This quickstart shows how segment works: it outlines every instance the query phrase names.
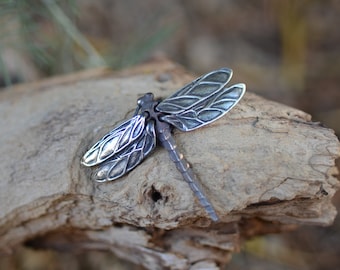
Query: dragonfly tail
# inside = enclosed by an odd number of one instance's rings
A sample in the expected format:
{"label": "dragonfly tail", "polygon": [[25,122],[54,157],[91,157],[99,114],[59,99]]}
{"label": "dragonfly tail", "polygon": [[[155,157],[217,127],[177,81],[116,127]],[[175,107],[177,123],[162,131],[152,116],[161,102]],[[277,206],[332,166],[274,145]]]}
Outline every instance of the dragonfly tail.
{"label": "dragonfly tail", "polygon": [[164,147],[168,152],[172,161],[176,164],[176,168],[180,171],[183,177],[199,200],[200,204],[203,206],[210,217],[214,222],[218,221],[218,217],[212,205],[204,193],[203,189],[196,176],[191,168],[189,163],[185,159],[183,155],[177,150],[177,145],[173,138],[171,134],[169,125],[164,123],[163,128],[157,129],[158,133],[158,138]]}

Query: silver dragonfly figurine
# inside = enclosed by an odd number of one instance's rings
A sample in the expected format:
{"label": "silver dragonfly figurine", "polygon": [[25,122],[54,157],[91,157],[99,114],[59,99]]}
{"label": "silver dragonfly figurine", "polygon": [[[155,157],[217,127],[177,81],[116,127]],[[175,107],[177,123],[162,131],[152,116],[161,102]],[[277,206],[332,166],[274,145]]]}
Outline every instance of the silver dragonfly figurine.
{"label": "silver dragonfly figurine", "polygon": [[148,93],[138,99],[136,110],[133,117],[112,130],[91,147],[82,158],[81,163],[86,166],[95,168],[93,175],[95,181],[102,182],[114,180],[124,175],[136,167],[156,146],[157,140],[168,152],[171,159],[174,163],[213,221],[218,221],[217,214],[202,188],[189,164],[178,150],[176,143],[171,134],[173,126],[182,131],[191,131],[213,122],[224,115],[238,103],[244,94],[246,88],[245,84],[241,83],[230,86],[226,86],[232,76],[232,69],[222,68],[204,75],[185,86],[168,98],[162,101],[154,100],[153,93]]}

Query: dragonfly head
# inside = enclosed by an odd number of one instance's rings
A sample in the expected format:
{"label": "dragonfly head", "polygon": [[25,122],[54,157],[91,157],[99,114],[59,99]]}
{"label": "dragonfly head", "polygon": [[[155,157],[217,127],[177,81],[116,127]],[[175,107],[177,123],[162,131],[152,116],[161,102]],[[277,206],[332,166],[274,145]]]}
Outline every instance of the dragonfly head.
{"label": "dragonfly head", "polygon": [[154,102],[154,95],[151,93],[146,93],[145,95],[138,99],[137,104],[139,107],[143,108],[147,107]]}
{"label": "dragonfly head", "polygon": [[146,93],[145,95],[138,99],[137,103],[138,107],[137,108],[136,113],[144,114],[147,118],[158,119],[159,114],[155,109],[159,102],[154,100],[154,95],[151,93]]}
{"label": "dragonfly head", "polygon": [[149,112],[153,110],[156,103],[154,100],[154,95],[151,93],[146,93],[145,95],[138,99],[137,103],[138,107],[139,108],[141,112]]}

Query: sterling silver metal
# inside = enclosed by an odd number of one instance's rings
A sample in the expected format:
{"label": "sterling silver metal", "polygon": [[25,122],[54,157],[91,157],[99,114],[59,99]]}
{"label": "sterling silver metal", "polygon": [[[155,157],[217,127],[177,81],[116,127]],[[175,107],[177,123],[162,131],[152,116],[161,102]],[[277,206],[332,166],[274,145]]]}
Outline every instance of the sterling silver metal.
{"label": "sterling silver metal", "polygon": [[218,217],[212,205],[206,196],[201,186],[189,164],[178,150],[176,143],[171,134],[171,128],[175,127],[182,131],[190,131],[208,124],[223,116],[238,103],[245,93],[246,85],[241,83],[226,87],[232,76],[232,69],[222,68],[202,76],[190,83],[168,98],[160,102],[155,100],[151,92],[138,99],[136,110],[133,117],[120,125],[107,134],[88,150],[80,162],[87,167],[94,167],[94,181],[103,182],[114,180],[124,175],[136,167],[156,146],[157,139],[168,152],[172,160],[213,221],[217,221]]}

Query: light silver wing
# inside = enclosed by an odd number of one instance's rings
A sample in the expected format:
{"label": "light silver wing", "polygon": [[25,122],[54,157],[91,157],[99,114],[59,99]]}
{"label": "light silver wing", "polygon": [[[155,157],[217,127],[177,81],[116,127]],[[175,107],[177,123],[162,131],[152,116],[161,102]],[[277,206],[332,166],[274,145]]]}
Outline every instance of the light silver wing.
{"label": "light silver wing", "polygon": [[174,94],[161,102],[156,106],[156,110],[164,113],[171,114],[177,114],[188,110],[202,101],[208,99],[216,93],[222,90],[229,81],[232,76],[232,69],[223,68],[218,70],[214,71],[202,76],[191,83],[185,86]]}
{"label": "light silver wing", "polygon": [[140,138],[143,133],[145,125],[145,117],[141,115],[135,115],[134,117],[117,127],[107,134],[87,151],[83,157],[81,163],[88,167],[97,165],[101,163],[110,158],[130,145],[139,138]]}
{"label": "light silver wing", "polygon": [[165,99],[155,108],[165,114],[160,119],[169,123],[182,131],[190,131],[208,124],[220,118],[236,105],[245,93],[246,88],[245,84],[239,83],[227,88],[226,86],[232,75],[232,70],[223,68],[219,70],[208,73],[182,89],[169,98]]}
{"label": "light silver wing", "polygon": [[122,176],[134,168],[154,149],[156,145],[155,123],[152,120],[147,123],[146,127],[143,131],[142,135],[125,149],[118,153],[108,160],[107,160],[96,168],[93,175],[94,180],[98,182],[104,182],[114,180]]}

